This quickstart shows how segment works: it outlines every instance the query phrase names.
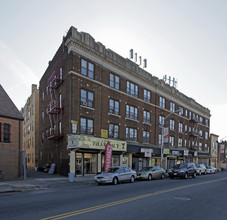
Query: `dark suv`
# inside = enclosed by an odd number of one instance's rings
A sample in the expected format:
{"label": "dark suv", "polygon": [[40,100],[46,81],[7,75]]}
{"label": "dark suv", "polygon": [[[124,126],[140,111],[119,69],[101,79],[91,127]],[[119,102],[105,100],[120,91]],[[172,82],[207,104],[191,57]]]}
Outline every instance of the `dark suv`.
{"label": "dark suv", "polygon": [[190,175],[191,176],[194,178],[196,177],[196,167],[194,163],[181,163],[183,164],[178,164],[173,167],[174,168],[169,169],[169,172],[168,173],[170,178],[173,179],[175,177],[179,177],[187,179]]}

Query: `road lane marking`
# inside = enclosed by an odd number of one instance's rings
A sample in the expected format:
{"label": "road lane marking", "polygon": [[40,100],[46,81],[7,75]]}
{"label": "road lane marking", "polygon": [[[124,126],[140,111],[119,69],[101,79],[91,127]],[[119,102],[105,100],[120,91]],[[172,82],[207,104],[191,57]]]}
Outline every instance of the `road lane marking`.
{"label": "road lane marking", "polygon": [[141,195],[129,198],[116,201],[115,202],[105,203],[101,205],[94,206],[87,208],[62,214],[49,217],[41,219],[42,220],[57,220],[66,218],[78,215],[85,213],[94,211],[110,207],[125,203],[130,202],[141,199],[145,198],[162,194],[174,191],[183,189],[197,186],[211,183],[220,181],[227,180],[227,178],[223,178],[221,179],[208,181],[200,183],[198,183],[182,186],[169,189],[146,194]]}

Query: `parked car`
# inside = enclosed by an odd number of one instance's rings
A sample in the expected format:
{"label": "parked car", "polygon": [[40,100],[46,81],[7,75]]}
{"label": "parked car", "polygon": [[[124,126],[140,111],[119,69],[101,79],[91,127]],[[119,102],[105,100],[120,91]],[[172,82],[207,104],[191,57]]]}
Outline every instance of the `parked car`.
{"label": "parked car", "polygon": [[137,179],[145,179],[149,180],[156,179],[164,179],[166,175],[166,171],[162,168],[158,166],[149,166],[151,167],[146,167],[142,168],[138,173],[137,171]]}
{"label": "parked car", "polygon": [[194,163],[181,163],[183,164],[178,164],[173,167],[174,168],[169,169],[168,173],[170,178],[173,179],[175,177],[179,177],[187,179],[190,175],[191,176],[194,178],[196,177],[196,167]]}
{"label": "parked car", "polygon": [[214,175],[217,171],[217,169],[216,168],[212,166],[208,166],[206,169],[207,173],[212,174],[213,173]]}
{"label": "parked car", "polygon": [[197,164],[196,167],[197,169],[196,170],[198,175],[202,175],[202,174],[206,175],[207,171],[206,173],[206,166],[203,164]]}
{"label": "parked car", "polygon": [[115,185],[120,182],[128,181],[132,183],[135,181],[136,177],[136,172],[132,170],[128,167],[122,166],[116,166],[108,169],[102,173],[94,177],[96,183],[97,182],[98,184],[107,183],[112,183]]}

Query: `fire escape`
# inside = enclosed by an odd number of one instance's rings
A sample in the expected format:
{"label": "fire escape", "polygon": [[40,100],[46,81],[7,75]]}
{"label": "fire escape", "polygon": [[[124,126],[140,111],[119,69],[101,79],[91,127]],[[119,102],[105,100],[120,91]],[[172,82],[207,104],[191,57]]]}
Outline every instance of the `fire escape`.
{"label": "fire escape", "polygon": [[58,139],[62,137],[62,135],[60,131],[61,129],[61,127],[59,128],[60,125],[58,124],[58,131],[56,127],[56,126],[58,122],[59,115],[62,114],[62,109],[63,111],[62,104],[61,95],[57,93],[57,89],[60,87],[63,82],[62,62],[63,51],[64,43],[62,43],[61,53],[60,58],[60,62],[59,68],[52,73],[48,80],[48,89],[50,97],[50,101],[47,107],[47,113],[49,117],[50,125],[47,136],[47,139]]}
{"label": "fire escape", "polygon": [[193,117],[190,120],[192,126],[191,127],[191,131],[189,132],[191,143],[191,149],[196,150],[200,149],[199,148],[199,136],[198,127],[199,119],[198,115],[194,115],[193,113]]}

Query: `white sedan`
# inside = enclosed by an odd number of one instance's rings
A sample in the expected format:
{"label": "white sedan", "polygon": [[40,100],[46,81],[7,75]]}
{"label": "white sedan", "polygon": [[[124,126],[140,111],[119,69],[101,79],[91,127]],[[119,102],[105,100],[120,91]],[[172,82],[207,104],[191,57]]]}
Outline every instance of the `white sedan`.
{"label": "white sedan", "polygon": [[208,166],[206,169],[206,173],[209,174],[213,174],[211,173],[215,174],[217,171],[217,169],[216,168],[212,166]]}

